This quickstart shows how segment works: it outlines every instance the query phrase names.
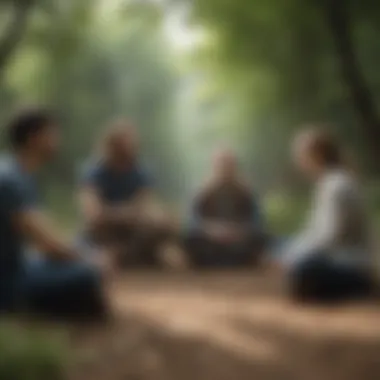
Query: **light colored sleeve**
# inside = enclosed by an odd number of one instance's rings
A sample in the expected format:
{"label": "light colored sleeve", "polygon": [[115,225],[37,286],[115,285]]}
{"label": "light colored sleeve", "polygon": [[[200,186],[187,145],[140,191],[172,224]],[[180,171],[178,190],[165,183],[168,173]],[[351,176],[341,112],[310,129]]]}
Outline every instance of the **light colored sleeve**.
{"label": "light colored sleeve", "polygon": [[315,209],[312,214],[313,216],[308,229],[307,229],[292,241],[285,249],[283,256],[285,266],[292,266],[297,262],[313,255],[323,254],[328,248],[332,246],[341,228],[342,218],[341,206],[350,190],[350,185],[342,179],[338,178],[331,178],[323,183],[318,190],[316,196]]}

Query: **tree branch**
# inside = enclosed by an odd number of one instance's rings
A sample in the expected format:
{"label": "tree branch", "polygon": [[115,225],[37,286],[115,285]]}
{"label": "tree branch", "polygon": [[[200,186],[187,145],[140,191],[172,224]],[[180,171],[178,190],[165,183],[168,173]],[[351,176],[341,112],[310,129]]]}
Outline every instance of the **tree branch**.
{"label": "tree branch", "polygon": [[[346,0],[329,0],[328,16],[330,27],[339,59],[343,78],[350,91],[353,102],[364,123],[370,126],[380,125],[380,121],[372,95],[364,77],[361,71],[357,56],[354,51],[351,33],[348,6]],[[380,128],[378,132],[380,133]]]}
{"label": "tree branch", "polygon": [[325,10],[330,30],[335,46],[340,66],[341,75],[349,91],[353,105],[362,122],[362,126],[367,136],[370,147],[372,151],[373,162],[376,163],[376,169],[380,170],[379,166],[380,154],[379,146],[380,136],[380,119],[373,96],[360,66],[359,60],[354,48],[350,19],[350,14],[347,0],[327,0]]}

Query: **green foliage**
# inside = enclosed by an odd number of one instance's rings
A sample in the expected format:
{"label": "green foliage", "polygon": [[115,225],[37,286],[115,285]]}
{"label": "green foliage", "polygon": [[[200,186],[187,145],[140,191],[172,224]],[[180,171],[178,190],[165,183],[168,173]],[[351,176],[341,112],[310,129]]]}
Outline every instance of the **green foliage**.
{"label": "green foliage", "polygon": [[0,87],[2,101],[0,107],[0,122],[7,120],[13,109],[24,103],[41,103],[53,107],[61,117],[64,142],[61,155],[56,163],[54,173],[59,173],[57,180],[72,185],[76,180],[76,175],[84,160],[92,155],[100,134],[107,124],[119,117],[124,117],[135,123],[141,133],[143,160],[152,171],[159,173],[158,187],[175,195],[178,191],[178,182],[173,175],[180,168],[179,151],[173,141],[176,119],[173,103],[175,99],[177,86],[177,73],[171,64],[170,55],[161,28],[162,11],[155,4],[120,1],[118,5],[107,7],[106,1],[55,0],[51,2],[37,1],[28,30],[12,61],[7,65],[4,80]]}
{"label": "green foliage", "polygon": [[265,216],[269,230],[277,236],[288,236],[293,234],[302,227],[303,220],[306,216],[306,212],[309,206],[306,197],[298,197],[290,196],[282,193],[270,196],[265,199]]}
{"label": "green foliage", "polygon": [[64,380],[67,373],[68,365],[68,360],[67,349],[61,338],[42,331],[29,330],[17,325],[2,321],[0,324],[0,378],[3,380]]}
{"label": "green foliage", "polygon": [[[73,204],[73,198],[62,193],[72,191],[78,170],[84,160],[92,154],[99,135],[107,123],[120,116],[128,118],[137,125],[141,133],[143,160],[154,175],[161,193],[176,201],[184,201],[206,171],[210,153],[219,142],[227,142],[237,150],[253,186],[264,193],[300,187],[297,175],[293,172],[289,151],[290,142],[295,131],[305,122],[332,121],[336,133],[345,141],[363,169],[370,161],[367,141],[349,101],[349,93],[339,74],[339,66],[331,36],[328,31],[323,5],[327,1],[305,0],[196,0],[191,3],[193,25],[203,27],[204,37],[197,49],[182,55],[174,54],[164,34],[165,18],[186,0],[180,2],[84,0],[36,0],[27,30],[11,61],[9,61],[0,84],[0,123],[5,121],[14,107],[21,103],[46,103],[56,109],[62,117],[64,141],[61,154],[49,176],[49,202],[65,224],[75,213],[62,205]],[[380,6],[371,0],[360,1],[347,1],[350,7],[352,32],[360,64],[377,102],[380,98],[380,75],[378,70],[380,29],[377,22]],[[8,0],[0,21],[10,17]],[[50,184],[55,174],[57,184]]]}
{"label": "green foliage", "polygon": [[[329,1],[299,0],[280,1],[274,0],[260,0],[256,1],[242,0],[233,1],[207,0],[195,0],[193,4],[193,24],[201,23],[208,31],[208,36],[200,50],[198,62],[213,80],[222,83],[224,90],[219,97],[224,98],[225,92],[233,92],[235,98],[229,102],[235,109],[239,109],[240,123],[234,114],[227,121],[229,134],[234,136],[244,151],[245,158],[259,174],[266,186],[272,186],[274,180],[265,178],[265,172],[269,172],[271,178],[285,178],[283,185],[290,183],[291,173],[288,157],[288,142],[298,127],[311,122],[328,122],[334,124],[334,130],[348,145],[362,168],[366,169],[371,159],[368,148],[368,137],[358,120],[349,98],[349,91],[341,76],[340,67],[332,37],[327,26],[325,6]],[[380,6],[374,2],[347,1],[355,49],[362,69],[377,102],[379,101],[380,78],[377,68],[380,57],[380,50],[376,45],[380,32],[375,20],[380,10]]]}

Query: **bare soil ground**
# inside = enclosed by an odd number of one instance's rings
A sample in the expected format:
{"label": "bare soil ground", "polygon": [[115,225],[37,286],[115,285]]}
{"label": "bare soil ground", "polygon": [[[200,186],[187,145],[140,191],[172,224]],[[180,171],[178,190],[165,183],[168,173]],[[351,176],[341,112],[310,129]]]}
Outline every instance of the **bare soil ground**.
{"label": "bare soil ground", "polygon": [[376,380],[380,379],[380,307],[374,303],[353,304],[332,308],[313,308],[294,305],[284,296],[281,284],[266,275],[247,273],[185,273],[181,274],[145,273],[128,274],[114,285],[112,296],[115,318],[113,322],[106,326],[74,328],[72,336],[73,349],[78,358],[72,380],[232,380]]}

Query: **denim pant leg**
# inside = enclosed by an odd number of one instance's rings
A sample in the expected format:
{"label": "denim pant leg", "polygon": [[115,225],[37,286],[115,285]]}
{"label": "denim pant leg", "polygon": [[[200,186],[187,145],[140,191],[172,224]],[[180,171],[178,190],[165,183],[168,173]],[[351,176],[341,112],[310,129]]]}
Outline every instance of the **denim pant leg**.
{"label": "denim pant leg", "polygon": [[366,295],[370,290],[370,279],[365,272],[356,267],[336,263],[324,255],[316,255],[298,263],[290,272],[291,293],[297,298],[308,299],[315,301],[324,301],[333,302]]}
{"label": "denim pant leg", "polygon": [[25,294],[28,301],[28,306],[32,311],[46,313],[60,316],[91,313],[95,313],[102,308],[101,285],[100,276],[94,268],[81,262],[67,262],[51,261],[44,259],[36,259],[27,262],[25,270],[25,277],[23,283]]}
{"label": "denim pant leg", "polygon": [[0,314],[13,312],[18,310],[22,302],[22,298],[20,292],[18,279],[19,279],[18,273],[11,274],[0,271]]}

